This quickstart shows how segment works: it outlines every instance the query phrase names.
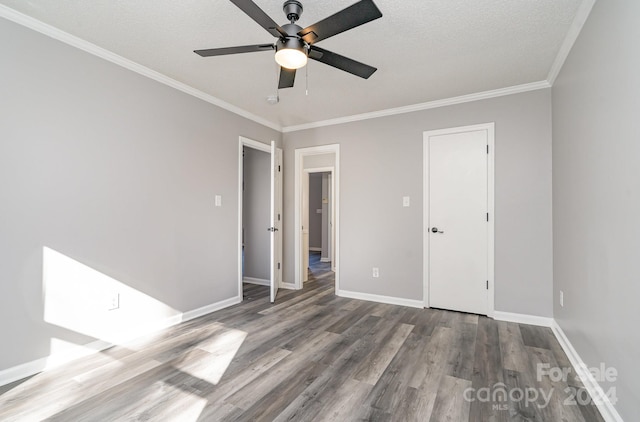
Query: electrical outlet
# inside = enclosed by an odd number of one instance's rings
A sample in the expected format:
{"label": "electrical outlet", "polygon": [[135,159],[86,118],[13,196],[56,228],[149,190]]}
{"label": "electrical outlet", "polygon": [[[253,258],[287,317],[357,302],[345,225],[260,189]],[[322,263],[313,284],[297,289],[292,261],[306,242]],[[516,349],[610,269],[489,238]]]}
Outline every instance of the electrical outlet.
{"label": "electrical outlet", "polygon": [[378,278],[379,276],[379,268],[375,267],[373,267],[372,271],[372,275],[374,278]]}
{"label": "electrical outlet", "polygon": [[109,296],[108,301],[108,309],[109,311],[119,309],[120,307],[120,300],[119,293],[113,293]]}
{"label": "electrical outlet", "polygon": [[559,293],[559,303],[562,308],[564,305],[564,295],[562,290],[560,290]]}

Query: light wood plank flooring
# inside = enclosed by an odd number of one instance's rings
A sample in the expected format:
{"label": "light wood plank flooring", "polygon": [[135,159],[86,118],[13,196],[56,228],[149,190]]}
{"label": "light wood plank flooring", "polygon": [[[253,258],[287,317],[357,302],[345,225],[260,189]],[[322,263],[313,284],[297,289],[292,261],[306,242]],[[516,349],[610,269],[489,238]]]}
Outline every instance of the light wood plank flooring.
{"label": "light wood plank flooring", "polygon": [[333,276],[328,264],[320,263],[314,254],[310,280],[302,291],[281,290],[275,304],[269,304],[267,287],[244,285],[245,302],[122,346],[118,346],[51,371],[0,388],[0,421],[107,421],[132,420],[221,421],[590,421],[602,421],[594,405],[570,405],[572,390],[582,387],[573,370],[566,382],[555,382],[548,376],[537,377],[538,364],[548,364],[550,368],[571,368],[570,363],[549,329],[495,321],[482,316],[430,309],[422,310],[335,297],[333,289]]}

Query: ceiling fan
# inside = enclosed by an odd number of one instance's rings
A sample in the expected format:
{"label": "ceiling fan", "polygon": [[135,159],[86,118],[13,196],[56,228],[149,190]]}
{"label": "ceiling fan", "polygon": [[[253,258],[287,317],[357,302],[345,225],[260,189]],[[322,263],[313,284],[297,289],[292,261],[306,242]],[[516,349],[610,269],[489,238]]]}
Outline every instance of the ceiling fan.
{"label": "ceiling fan", "polygon": [[275,44],[264,44],[197,50],[193,51],[203,57],[276,50],[275,60],[281,66],[278,87],[279,89],[293,87],[296,74],[296,70],[306,65],[309,58],[366,79],[378,69],[316,46],[315,43],[379,18],[383,15],[372,0],[362,0],[304,29],[295,23],[302,15],[303,7],[298,0],[286,0],[283,5],[283,10],[290,23],[279,26],[261,9],[252,0],[229,0],[272,35],[278,39]]}

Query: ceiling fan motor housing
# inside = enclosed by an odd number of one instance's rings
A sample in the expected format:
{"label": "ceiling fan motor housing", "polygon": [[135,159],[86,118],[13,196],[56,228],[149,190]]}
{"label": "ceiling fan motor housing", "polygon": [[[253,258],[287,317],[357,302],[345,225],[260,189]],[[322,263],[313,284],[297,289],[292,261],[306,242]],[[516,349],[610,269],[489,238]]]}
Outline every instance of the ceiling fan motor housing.
{"label": "ceiling fan motor housing", "polygon": [[[276,42],[275,47],[276,51],[287,48],[290,49],[294,49],[302,51],[307,53],[307,46],[305,42],[299,37],[294,35],[290,37],[285,38],[281,38]],[[287,30],[286,25],[282,27],[287,33],[291,33]],[[298,25],[291,25],[294,26]]]}
{"label": "ceiling fan motor housing", "polygon": [[293,23],[297,21],[300,17],[302,13],[303,9],[302,5],[299,1],[295,0],[286,0],[283,5],[283,10],[289,21]]}
{"label": "ceiling fan motor housing", "polygon": [[286,24],[281,27],[289,36],[289,37],[300,38],[298,34],[298,32],[302,30],[302,29],[303,28],[296,24],[290,23],[292,24]]}
{"label": "ceiling fan motor housing", "polygon": [[280,38],[276,43],[275,47],[276,51],[285,48],[296,49],[307,53],[307,45],[297,34],[303,28],[298,25],[292,23],[283,25],[282,28],[289,36]]}

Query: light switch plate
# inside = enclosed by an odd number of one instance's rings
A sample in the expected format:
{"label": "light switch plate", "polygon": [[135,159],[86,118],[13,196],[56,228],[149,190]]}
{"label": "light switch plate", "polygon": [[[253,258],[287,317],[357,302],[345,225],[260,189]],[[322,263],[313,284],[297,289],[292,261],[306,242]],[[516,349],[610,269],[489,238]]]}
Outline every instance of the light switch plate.
{"label": "light switch plate", "polygon": [[222,205],[222,196],[220,195],[215,195],[215,206],[217,207],[221,207]]}
{"label": "light switch plate", "polygon": [[410,205],[410,197],[408,196],[404,196],[403,199],[403,207],[409,207]]}

